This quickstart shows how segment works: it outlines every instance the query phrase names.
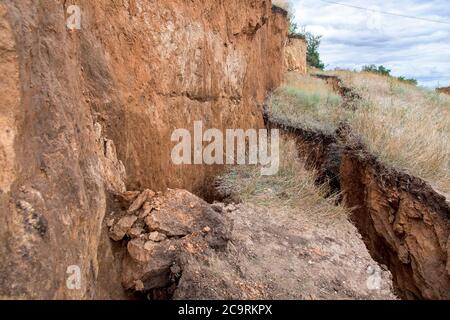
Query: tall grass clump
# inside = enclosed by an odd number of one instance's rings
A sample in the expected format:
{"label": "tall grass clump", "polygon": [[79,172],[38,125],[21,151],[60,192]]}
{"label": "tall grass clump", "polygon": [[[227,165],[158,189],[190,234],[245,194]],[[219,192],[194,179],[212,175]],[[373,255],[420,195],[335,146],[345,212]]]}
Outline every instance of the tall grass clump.
{"label": "tall grass clump", "polygon": [[344,109],[340,108],[342,102],[342,98],[333,92],[331,88],[321,80],[299,75],[291,72],[287,77],[284,85],[278,88],[272,95],[269,100],[269,110],[270,116],[274,121],[301,127],[305,129],[315,130],[319,130],[326,133],[330,133],[334,132],[341,122],[345,120],[347,115]]}
{"label": "tall grass clump", "polygon": [[333,218],[329,221],[337,221],[342,218],[346,219],[348,215],[347,211],[341,205],[335,206],[336,201],[336,197],[328,197],[329,191],[327,186],[316,186],[317,177],[315,172],[307,169],[304,160],[299,157],[296,143],[293,138],[283,137],[280,142],[280,167],[277,174],[272,176],[261,176],[260,166],[240,166],[234,167],[226,174],[219,179],[220,183],[219,189],[232,190],[243,202],[266,207],[275,207],[281,209],[291,209],[300,210],[306,213],[312,217],[321,218]]}

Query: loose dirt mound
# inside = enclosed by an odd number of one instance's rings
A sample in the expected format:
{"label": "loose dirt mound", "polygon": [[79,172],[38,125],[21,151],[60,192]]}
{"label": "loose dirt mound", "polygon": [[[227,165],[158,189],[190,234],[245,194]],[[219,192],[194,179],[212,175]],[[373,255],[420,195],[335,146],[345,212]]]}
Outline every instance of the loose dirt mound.
{"label": "loose dirt mound", "polygon": [[390,273],[373,261],[354,227],[349,222],[334,226],[313,221],[301,212],[260,207],[249,205],[230,205],[224,208],[222,204],[216,204],[234,223],[231,239],[226,251],[210,257],[202,263],[192,263],[188,265],[189,273],[184,274],[175,295],[178,299],[196,299],[200,298],[223,299],[394,299],[392,292]]}

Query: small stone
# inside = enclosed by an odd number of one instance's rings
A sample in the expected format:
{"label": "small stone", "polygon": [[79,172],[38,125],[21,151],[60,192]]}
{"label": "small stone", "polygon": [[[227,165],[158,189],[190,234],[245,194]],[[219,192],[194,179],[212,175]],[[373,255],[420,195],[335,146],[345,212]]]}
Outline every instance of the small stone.
{"label": "small stone", "polygon": [[153,251],[153,250],[155,247],[155,243],[152,241],[147,241],[144,245],[144,249],[147,251]]}
{"label": "small stone", "polygon": [[167,236],[161,233],[154,231],[156,232],[151,232],[148,237],[150,241],[159,242],[163,241],[167,239]]}
{"label": "small stone", "polygon": [[148,213],[144,211],[143,211],[139,214],[138,218],[139,216],[139,219],[145,219],[148,215]]}
{"label": "small stone", "polygon": [[115,222],[115,219],[113,218],[111,218],[107,220],[106,223],[107,227],[109,227],[109,228],[113,226]]}
{"label": "small stone", "polygon": [[208,233],[211,231],[211,228],[207,226],[208,227],[203,228],[203,232]]}
{"label": "small stone", "polygon": [[151,252],[150,252],[152,248],[148,248],[148,247],[144,241],[145,240],[139,239],[134,239],[130,241],[129,241],[127,245],[127,250],[131,257],[132,258],[136,261],[141,262],[146,262],[150,261],[151,257]]}
{"label": "small stone", "polygon": [[154,192],[151,190],[147,189],[139,195],[133,203],[128,210],[128,213],[132,214],[133,213],[139,210],[144,204],[147,200],[149,200],[155,196],[155,192]]}
{"label": "small stone", "polygon": [[110,230],[110,237],[115,241],[119,241],[123,239],[124,237],[132,227],[138,218],[135,216],[125,216],[117,222],[117,224],[113,226]]}
{"label": "small stone", "polygon": [[136,280],[134,284],[135,288],[135,290],[140,292],[145,290],[145,288],[144,283],[140,280]]}
{"label": "small stone", "polygon": [[153,210],[154,206],[149,202],[145,202],[145,204],[143,206],[143,210],[146,215],[148,215]]}
{"label": "small stone", "polygon": [[149,229],[150,230],[152,231],[158,229],[159,227],[159,223],[155,221],[151,214],[144,219],[145,223]]}
{"label": "small stone", "polygon": [[143,205],[141,213],[139,214],[139,218],[141,219],[145,219],[152,211],[154,208],[154,206],[149,202],[145,202],[145,204]]}
{"label": "small stone", "polygon": [[128,235],[132,238],[137,238],[141,236],[141,234],[145,233],[144,232],[144,229],[140,227],[134,227],[129,230]]}

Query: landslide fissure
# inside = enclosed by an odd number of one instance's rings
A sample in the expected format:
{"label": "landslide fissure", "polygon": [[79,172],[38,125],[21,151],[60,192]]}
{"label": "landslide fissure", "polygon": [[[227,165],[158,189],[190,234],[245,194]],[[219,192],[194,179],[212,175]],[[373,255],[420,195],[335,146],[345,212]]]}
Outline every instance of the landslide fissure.
{"label": "landslide fissure", "polygon": [[[266,113],[266,123],[269,127],[282,129],[297,140],[300,155],[306,157],[307,163],[319,173],[318,183],[328,183],[332,192],[341,194],[340,198],[352,212],[351,219],[362,235],[368,249],[375,260],[387,266],[392,273],[397,293],[403,299],[450,299],[450,208],[448,200],[436,191],[425,181],[384,164],[376,156],[372,155],[353,133],[347,125],[343,124],[331,135],[319,131],[307,130],[274,120]],[[343,97],[342,107],[353,109],[357,107],[361,101],[361,96],[343,84],[337,76],[318,75],[317,77],[326,82],[332,89]]]}

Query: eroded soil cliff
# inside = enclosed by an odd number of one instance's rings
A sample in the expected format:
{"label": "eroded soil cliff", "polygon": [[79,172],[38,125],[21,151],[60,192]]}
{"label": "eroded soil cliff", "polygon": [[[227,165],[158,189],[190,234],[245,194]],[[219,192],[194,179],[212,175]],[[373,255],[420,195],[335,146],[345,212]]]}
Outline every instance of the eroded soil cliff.
{"label": "eroded soil cliff", "polygon": [[285,51],[285,62],[287,71],[293,71],[297,72],[301,74],[307,74],[307,63],[306,59],[307,43],[304,37],[300,36],[289,36],[286,46]]}
{"label": "eroded soil cliff", "polygon": [[[0,4],[0,70],[9,76],[0,78],[2,89],[0,115],[0,220],[0,255],[0,296],[19,298],[90,298],[97,297],[122,298],[124,293],[112,289],[120,286],[109,273],[115,270],[104,265],[113,265],[112,252],[102,224],[113,194],[136,189],[178,187],[201,193],[205,183],[218,168],[194,166],[188,168],[173,166],[170,161],[171,133],[176,128],[192,129],[193,120],[202,120],[205,126],[217,128],[263,127],[261,107],[268,90],[279,84],[283,70],[282,54],[287,32],[286,12],[280,11],[272,12],[271,1],[262,0],[242,1],[145,1],[141,0],[97,1],[77,1],[81,11],[81,30],[66,29],[68,1],[2,0]],[[78,266],[81,270],[81,289],[69,290],[66,284],[68,266]]]}
{"label": "eroded soil cliff", "polygon": [[347,150],[344,154],[341,167],[341,183],[346,202],[349,207],[355,208],[353,219],[364,238],[369,249],[376,260],[387,265],[392,272],[396,286],[402,297],[409,299],[450,299],[450,207],[444,196],[434,191],[430,185],[420,179],[389,168],[381,164],[372,156],[360,150]]}

